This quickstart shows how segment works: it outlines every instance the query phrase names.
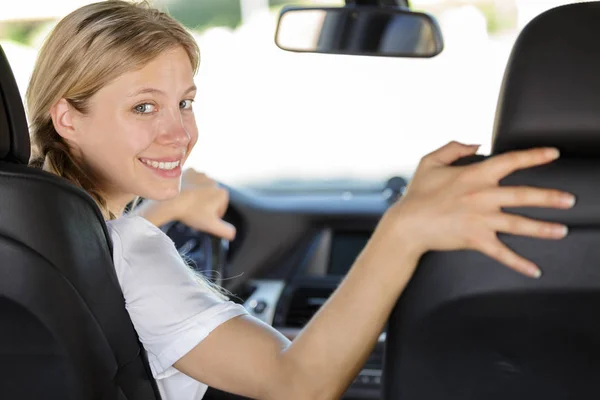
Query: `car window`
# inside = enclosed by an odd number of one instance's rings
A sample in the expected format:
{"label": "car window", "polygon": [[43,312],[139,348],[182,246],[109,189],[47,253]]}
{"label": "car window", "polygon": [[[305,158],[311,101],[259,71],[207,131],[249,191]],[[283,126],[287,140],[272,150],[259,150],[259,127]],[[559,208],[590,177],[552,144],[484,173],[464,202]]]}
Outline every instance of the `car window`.
{"label": "car window", "polygon": [[[414,9],[431,13],[438,18],[445,40],[445,51],[434,59],[407,59],[288,53],[276,47],[273,40],[278,11],[287,1],[247,0],[205,0],[201,2],[162,0],[153,3],[169,11],[193,31],[201,47],[202,59],[196,82],[199,89],[195,109],[201,137],[187,164],[230,184],[270,186],[285,180],[359,180],[382,181],[394,175],[410,176],[422,155],[452,139],[483,144],[483,151],[489,150],[496,103],[505,65],[516,36],[529,20],[545,10],[572,1],[558,0],[411,0]],[[21,0],[12,12],[4,10],[0,19],[0,40],[15,71],[20,89],[24,93],[37,50],[56,19],[86,2],[82,0],[55,2]],[[294,1],[294,3],[343,5],[343,1]]]}

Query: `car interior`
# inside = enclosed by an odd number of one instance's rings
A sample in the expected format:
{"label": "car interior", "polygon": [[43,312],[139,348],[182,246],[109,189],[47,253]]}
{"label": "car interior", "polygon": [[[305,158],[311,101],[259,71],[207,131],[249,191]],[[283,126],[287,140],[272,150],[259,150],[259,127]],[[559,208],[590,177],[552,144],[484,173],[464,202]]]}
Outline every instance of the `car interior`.
{"label": "car interior", "polygon": [[[348,400],[560,399],[571,398],[596,398],[600,393],[600,324],[595,317],[600,304],[600,273],[594,264],[600,259],[600,216],[595,182],[600,171],[600,140],[594,136],[600,131],[600,41],[600,1],[558,6],[534,18],[520,34],[512,50],[498,98],[490,155],[471,157],[456,164],[474,163],[511,150],[553,145],[561,149],[562,159],[549,165],[517,172],[502,180],[501,185],[529,185],[564,190],[577,195],[577,206],[568,210],[519,208],[506,211],[569,225],[569,236],[558,242],[500,235],[505,244],[542,266],[545,275],[539,280],[528,279],[473,251],[431,252],[422,257],[417,272],[395,307],[371,355],[342,398]],[[112,248],[103,217],[91,196],[60,178],[29,166],[30,142],[22,100],[7,58],[0,47],[0,319],[0,399],[123,400],[160,399],[142,346],[128,316],[112,262]],[[374,191],[255,191],[229,185],[230,205],[224,219],[237,227],[237,238],[230,243],[176,222],[162,228],[197,268],[235,294],[231,299],[244,305],[251,315],[272,326],[293,340],[338,286],[367,241],[385,210],[401,198],[409,180],[396,176]],[[286,51],[366,56],[434,58],[444,50],[443,34],[433,16],[411,10],[407,1],[350,1],[342,8],[318,8],[288,7],[283,9],[274,35],[277,46]],[[286,42],[285,21],[297,15],[298,19],[318,17],[324,25],[318,40]],[[243,398],[211,388],[204,398],[211,400]]]}

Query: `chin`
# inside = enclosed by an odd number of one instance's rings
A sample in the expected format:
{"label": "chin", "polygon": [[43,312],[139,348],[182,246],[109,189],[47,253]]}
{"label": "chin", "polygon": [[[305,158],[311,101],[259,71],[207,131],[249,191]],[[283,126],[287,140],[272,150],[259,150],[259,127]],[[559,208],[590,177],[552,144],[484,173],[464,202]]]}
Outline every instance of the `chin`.
{"label": "chin", "polygon": [[173,188],[166,188],[162,189],[154,188],[142,191],[140,191],[140,197],[151,200],[158,201],[163,201],[172,199],[176,197],[180,192],[178,185],[177,187]]}

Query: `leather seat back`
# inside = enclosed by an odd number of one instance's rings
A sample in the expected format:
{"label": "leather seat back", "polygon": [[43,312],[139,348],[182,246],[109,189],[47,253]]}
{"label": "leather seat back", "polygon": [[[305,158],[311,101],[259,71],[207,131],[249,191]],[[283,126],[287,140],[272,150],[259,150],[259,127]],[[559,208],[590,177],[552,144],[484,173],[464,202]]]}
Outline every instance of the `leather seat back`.
{"label": "leather seat back", "polygon": [[515,251],[538,264],[545,274],[538,280],[525,277],[474,251],[430,252],[422,258],[416,273],[391,315],[387,338],[384,383],[385,399],[418,400],[475,399],[497,400],[591,398],[600,397],[600,324],[600,210],[600,56],[600,2],[561,6],[538,16],[522,32],[516,42],[507,67],[497,109],[492,156],[512,150],[554,145],[561,150],[562,158],[552,164],[515,173],[503,180],[500,185],[524,185],[554,188],[574,193],[578,199],[576,206],[569,210],[523,208],[507,210],[516,214],[568,224],[570,231],[566,239],[555,241],[500,235],[500,239]]}
{"label": "leather seat back", "polygon": [[88,194],[56,176],[27,166],[30,153],[28,129],[21,99],[6,57],[0,47],[0,322],[0,397],[4,400],[42,399],[79,400],[97,399],[110,400],[159,399],[159,394],[129,317],[112,262],[111,244],[103,218],[96,204]]}

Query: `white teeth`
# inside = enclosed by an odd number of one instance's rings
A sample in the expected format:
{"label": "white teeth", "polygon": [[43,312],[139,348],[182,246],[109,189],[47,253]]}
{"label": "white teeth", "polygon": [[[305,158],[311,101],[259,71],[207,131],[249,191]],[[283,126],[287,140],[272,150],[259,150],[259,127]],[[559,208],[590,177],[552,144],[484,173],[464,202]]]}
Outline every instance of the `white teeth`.
{"label": "white teeth", "polygon": [[154,168],[165,170],[171,170],[179,166],[180,162],[181,161],[167,162],[160,162],[142,159],[141,161],[150,166]]}

